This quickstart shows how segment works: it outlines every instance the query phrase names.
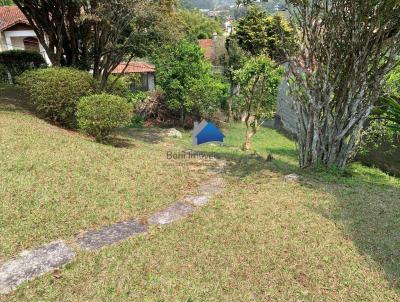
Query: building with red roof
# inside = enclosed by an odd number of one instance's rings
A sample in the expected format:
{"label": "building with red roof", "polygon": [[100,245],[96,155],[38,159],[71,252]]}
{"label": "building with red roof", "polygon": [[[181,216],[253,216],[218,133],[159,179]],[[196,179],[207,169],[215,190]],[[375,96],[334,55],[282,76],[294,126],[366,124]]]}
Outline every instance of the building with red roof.
{"label": "building with red roof", "polygon": [[50,62],[43,47],[39,42],[37,38],[36,34],[30,25],[26,17],[17,6],[2,6],[0,9],[0,51],[10,50],[14,49],[18,49],[34,51],[40,52],[44,57],[49,64]]}
{"label": "building with red roof", "polygon": [[[140,77],[141,85],[140,89],[148,91],[152,91],[155,90],[155,75],[156,69],[154,65],[145,62],[136,61],[128,63],[123,62],[118,65],[111,73],[115,75],[121,74],[126,75],[138,74]],[[137,86],[132,88],[138,88]]]}

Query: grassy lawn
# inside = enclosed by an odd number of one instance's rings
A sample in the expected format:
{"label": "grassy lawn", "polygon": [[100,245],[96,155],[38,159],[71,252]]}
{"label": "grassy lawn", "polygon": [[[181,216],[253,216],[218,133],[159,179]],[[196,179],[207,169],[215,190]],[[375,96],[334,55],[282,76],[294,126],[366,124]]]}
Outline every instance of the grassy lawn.
{"label": "grassy lawn", "polygon": [[[262,129],[252,141],[256,154],[244,153],[239,149],[245,136],[242,125],[231,125],[226,131],[226,146],[205,146],[200,149],[228,161],[224,192],[190,217],[162,228],[152,227],[148,235],[136,237],[97,252],[79,252],[76,261],[61,270],[61,277],[48,274],[24,285],[15,292],[3,297],[4,301],[400,301],[400,181],[377,170],[353,163],[344,176],[333,173],[304,171],[297,168],[295,144],[274,130]],[[190,147],[190,136],[187,132],[182,140],[160,138],[158,129],[142,131],[132,130],[120,134],[122,147],[99,145],[80,135],[54,127],[10,105],[0,108],[0,176],[1,188],[0,253],[5,257],[25,248],[36,246],[57,238],[68,238],[82,230],[130,217],[141,216],[172,202],[187,192],[194,191],[205,175],[200,164],[182,160],[168,161],[165,155],[166,150]],[[300,183],[283,182],[283,175],[294,172],[303,176]],[[275,159],[271,162],[264,160],[270,152]]]}
{"label": "grassy lawn", "polygon": [[15,99],[19,91],[3,90],[3,97],[0,97],[0,218],[0,260],[28,248],[32,248],[59,238],[69,238],[85,230],[133,217],[142,217],[182,197],[182,194],[193,191],[204,176],[194,170],[196,163],[175,163],[167,159],[166,152],[174,149],[173,140],[164,138],[157,131],[125,130],[116,142],[119,147],[98,144],[83,136],[51,125],[26,112]]}

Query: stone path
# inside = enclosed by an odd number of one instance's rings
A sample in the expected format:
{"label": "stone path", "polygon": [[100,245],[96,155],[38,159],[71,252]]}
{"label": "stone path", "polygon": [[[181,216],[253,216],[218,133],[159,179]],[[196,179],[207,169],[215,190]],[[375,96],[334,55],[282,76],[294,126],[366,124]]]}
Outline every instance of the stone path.
{"label": "stone path", "polygon": [[172,205],[166,209],[159,212],[157,212],[150,216],[148,220],[149,225],[150,224],[155,224],[162,225],[170,223],[183,218],[189,214],[195,211],[195,208],[192,206],[181,202],[177,202]]}
{"label": "stone path", "polygon": [[43,274],[59,267],[74,260],[75,256],[73,249],[68,246],[61,240],[43,246],[35,250],[21,252],[19,256],[0,265],[0,294],[4,294],[9,292],[25,281],[30,280]]}
{"label": "stone path", "polygon": [[115,243],[127,238],[147,231],[147,225],[140,224],[138,220],[134,219],[134,220],[117,223],[99,230],[91,231],[87,232],[82,236],[77,238],[77,242],[81,249],[86,250],[96,250],[108,245]]}
{"label": "stone path", "polygon": [[[165,225],[184,218],[209,202],[212,197],[222,191],[224,183],[223,179],[220,175],[223,171],[224,162],[220,161],[218,167],[209,171],[211,175],[209,181],[203,184],[199,188],[199,195],[193,195],[185,196],[182,201],[176,202],[167,208],[151,215],[146,224],[142,223],[137,219],[121,222],[96,230],[89,231],[75,238],[78,247],[82,250],[97,250],[133,236],[146,233],[148,229],[148,225]],[[51,271],[75,260],[75,253],[72,247],[68,246],[64,241],[60,240],[43,246],[37,249],[23,252],[17,257],[0,264],[0,294],[4,294],[10,292],[23,282],[31,280],[47,272]]]}

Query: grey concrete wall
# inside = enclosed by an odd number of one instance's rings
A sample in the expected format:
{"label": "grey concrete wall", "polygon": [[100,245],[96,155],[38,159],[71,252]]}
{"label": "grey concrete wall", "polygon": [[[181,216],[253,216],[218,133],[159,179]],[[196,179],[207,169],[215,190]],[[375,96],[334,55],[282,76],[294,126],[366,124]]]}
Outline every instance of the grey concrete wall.
{"label": "grey concrete wall", "polygon": [[291,134],[295,135],[297,131],[298,118],[293,100],[288,94],[288,83],[286,79],[284,79],[281,84],[279,91],[277,102],[277,110],[276,127],[281,128]]}
{"label": "grey concrete wall", "polygon": [[153,73],[148,73],[147,75],[148,79],[147,77],[148,84],[147,82],[148,90],[150,91],[154,91],[155,89],[155,74]]}

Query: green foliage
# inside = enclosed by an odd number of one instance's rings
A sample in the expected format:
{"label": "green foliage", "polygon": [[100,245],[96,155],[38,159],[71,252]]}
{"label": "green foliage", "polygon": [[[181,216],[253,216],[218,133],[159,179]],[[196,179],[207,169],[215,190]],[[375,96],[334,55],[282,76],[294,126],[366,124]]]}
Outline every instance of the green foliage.
{"label": "green foliage", "polygon": [[92,136],[94,136],[97,141],[101,142],[105,141],[112,131],[117,128],[127,126],[131,121],[133,113],[132,106],[124,98],[117,96],[104,93],[102,94],[97,94],[81,98],[77,107],[77,116],[79,127],[82,131]]}
{"label": "green foliage", "polygon": [[228,37],[225,42],[226,54],[223,60],[224,69],[224,73],[230,82],[233,82],[235,77],[235,71],[236,71],[243,67],[245,61],[247,57],[246,53],[241,49],[236,38],[234,37]]}
{"label": "green foliage", "polygon": [[139,115],[133,115],[132,120],[131,118],[131,123],[130,127],[133,128],[143,128],[145,120],[144,117],[143,117]]}
{"label": "green foliage", "polygon": [[164,50],[157,60],[158,80],[160,87],[164,90],[166,98],[166,103],[169,109],[180,111],[183,123],[187,114],[198,117],[202,117],[213,114],[218,108],[220,103],[220,99],[226,90],[226,85],[220,80],[214,77],[211,72],[211,65],[204,58],[202,51],[198,45],[190,43],[186,41],[181,41],[178,45],[167,45]]}
{"label": "green foliage", "polygon": [[127,78],[123,76],[120,77],[114,76],[113,75],[109,77],[105,86],[104,89],[105,92],[110,94],[117,95],[123,97],[127,97],[129,94],[129,82]]}
{"label": "green foliage", "polygon": [[7,72],[7,68],[2,64],[0,64],[0,83],[9,83],[8,75]]}
{"label": "green foliage", "polygon": [[245,63],[243,67],[235,73],[237,80],[241,87],[240,93],[245,97],[246,101],[242,109],[246,111],[256,118],[256,120],[271,118],[275,112],[277,95],[283,72],[282,68],[277,68],[275,62],[270,59],[265,55],[261,55],[250,59]]}
{"label": "green foliage", "polygon": [[9,51],[0,52],[0,64],[5,66],[6,70],[10,73],[13,81],[17,76],[21,75],[24,71],[28,70],[47,66],[46,62],[40,53],[35,52],[31,51],[19,50],[7,50]]}
{"label": "green foliage", "polygon": [[386,82],[383,95],[380,99],[378,105],[373,112],[369,119],[369,125],[362,133],[362,138],[359,152],[364,155],[368,154],[369,151],[379,149],[382,144],[390,146],[390,151],[394,151],[398,147],[397,145],[400,139],[400,66],[397,67],[386,76]]}
{"label": "green foliage", "polygon": [[[247,129],[246,136],[246,141],[243,148],[246,150],[250,149],[250,137],[256,133],[258,129],[262,124],[262,120],[272,118],[276,108],[276,102],[278,90],[283,72],[282,68],[277,68],[275,62],[266,56],[261,54],[260,56],[254,57],[248,60],[241,69],[235,72],[237,82],[240,84],[240,92],[243,96],[240,100],[242,105],[241,111],[245,113],[245,121]],[[249,132],[251,127],[252,133]]]}
{"label": "green foliage", "polygon": [[254,55],[266,54],[274,60],[278,62],[283,61],[287,55],[293,52],[296,48],[294,32],[287,21],[281,14],[277,14],[270,16],[263,10],[257,6],[250,6],[250,7],[245,17],[239,19],[235,34],[240,47]]}
{"label": "green foliage", "polygon": [[44,69],[30,70],[23,73],[16,81],[26,90],[37,111],[42,114],[51,121],[59,123],[70,128],[76,128],[76,122],[75,114],[78,101],[81,97],[91,94],[96,90],[96,84],[91,75],[87,72],[69,68],[48,68]]}
{"label": "green foliage", "polygon": [[208,39],[212,38],[213,33],[216,32],[221,35],[222,31],[222,26],[219,22],[214,19],[208,17],[199,11],[195,10],[180,10],[178,13],[178,18],[183,26],[183,30],[185,31],[187,39],[194,41],[197,41],[197,39]]}
{"label": "green foliage", "polygon": [[13,5],[13,1],[11,0],[0,0],[0,6],[8,6]]}
{"label": "green foliage", "polygon": [[128,98],[129,103],[131,103],[135,108],[136,104],[137,104],[144,101],[148,96],[148,93],[143,91],[139,91],[137,92],[133,92],[129,93]]}

